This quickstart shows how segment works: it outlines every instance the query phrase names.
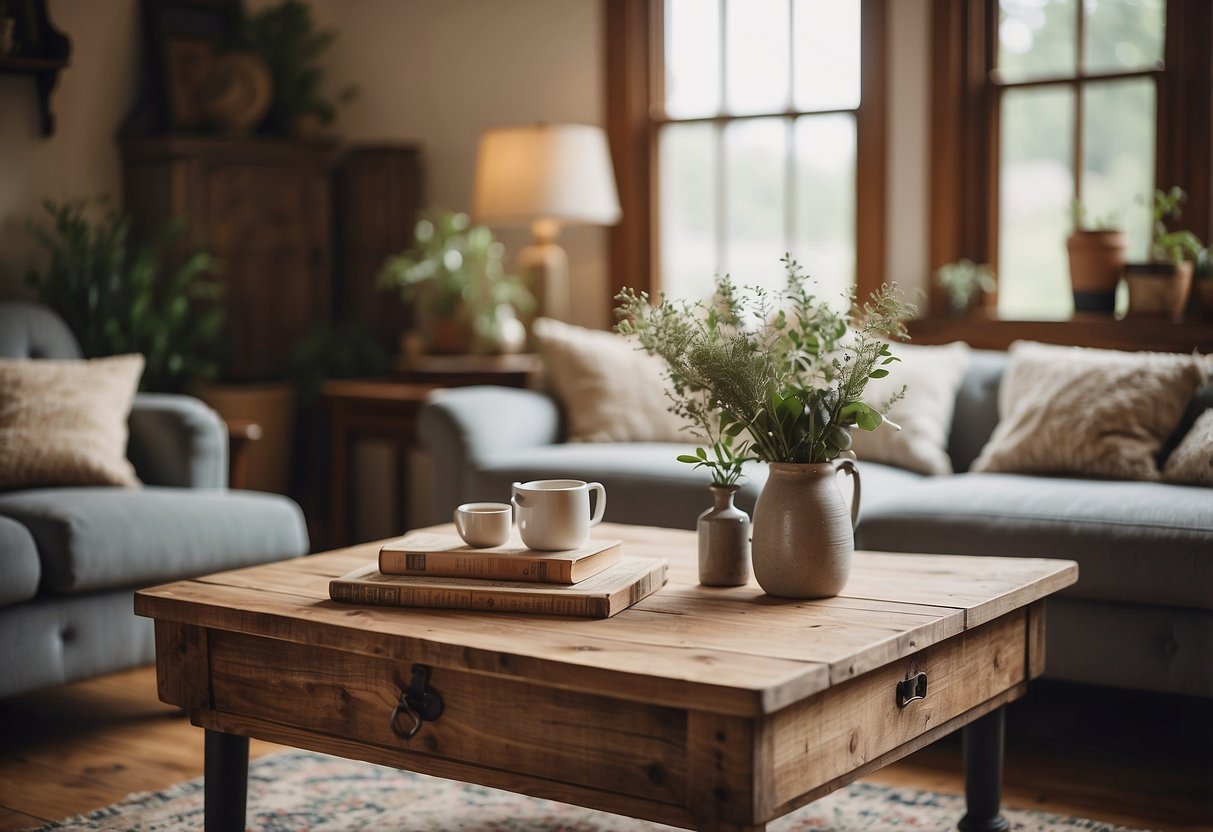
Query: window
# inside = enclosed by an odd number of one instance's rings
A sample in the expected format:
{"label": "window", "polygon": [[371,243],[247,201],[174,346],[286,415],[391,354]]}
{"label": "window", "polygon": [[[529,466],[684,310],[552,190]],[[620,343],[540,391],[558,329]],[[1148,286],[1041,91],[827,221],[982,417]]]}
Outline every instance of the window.
{"label": "window", "polygon": [[781,286],[780,258],[788,251],[819,281],[822,297],[843,297],[861,273],[860,292],[870,291],[882,282],[884,237],[883,0],[639,0],[608,4],[609,119],[625,218],[613,241],[616,285],[663,290],[674,296],[700,298],[710,295],[716,274],[729,273],[739,282]]}
{"label": "window", "polygon": [[1205,240],[1209,231],[1209,42],[1213,15],[1207,0],[965,0],[935,6],[933,86],[933,179],[932,265],[965,258],[995,263],[999,281],[998,315],[1009,320],[1066,320],[1073,315],[1065,245],[1074,198],[1080,199],[1089,223],[1110,220],[1128,233],[1130,259],[1146,258],[1151,224],[1149,200],[1155,187],[1181,186],[1190,193],[1183,223]]}

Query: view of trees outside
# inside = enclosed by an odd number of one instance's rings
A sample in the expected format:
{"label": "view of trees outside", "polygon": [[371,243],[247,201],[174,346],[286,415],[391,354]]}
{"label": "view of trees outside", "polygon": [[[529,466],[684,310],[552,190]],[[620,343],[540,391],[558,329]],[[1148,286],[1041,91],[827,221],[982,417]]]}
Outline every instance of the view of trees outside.
{"label": "view of trees outside", "polygon": [[[1084,81],[1081,109],[1070,83],[1003,89],[1000,104],[999,222],[999,315],[1009,319],[1068,319],[1072,312],[1065,241],[1070,231],[1070,205],[1076,195],[1083,201],[1089,224],[1114,225],[1129,234],[1129,259],[1146,257],[1150,228],[1149,198],[1153,190],[1156,87],[1152,77]],[[1161,64],[1166,0],[1080,0],[1084,23],[1084,66],[1078,67],[1078,0],[1000,0],[997,72],[999,83],[1150,70]],[[1082,193],[1075,194],[1074,143],[1080,118],[1082,126]]]}
{"label": "view of trees outside", "polygon": [[672,120],[747,115],[737,120],[672,122],[661,126],[658,141],[660,286],[672,297],[709,298],[717,275],[729,272],[737,283],[779,287],[785,278],[779,258],[789,251],[818,282],[819,295],[842,302],[855,280],[856,109],[860,91],[860,0],[665,0],[665,112]]}

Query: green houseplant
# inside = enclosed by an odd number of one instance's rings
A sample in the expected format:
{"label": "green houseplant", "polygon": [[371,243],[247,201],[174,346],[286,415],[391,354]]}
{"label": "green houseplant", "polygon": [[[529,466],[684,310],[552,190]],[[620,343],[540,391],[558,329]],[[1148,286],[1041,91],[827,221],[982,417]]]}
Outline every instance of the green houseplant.
{"label": "green houseplant", "polygon": [[1072,230],[1066,242],[1075,312],[1112,315],[1115,307],[1115,296],[1124,266],[1127,241],[1125,234],[1112,218],[1089,220],[1083,202],[1076,198],[1071,203]]}
{"label": "green houseplant", "polygon": [[484,225],[473,225],[466,214],[440,210],[424,214],[415,227],[413,248],[387,259],[378,278],[381,287],[400,292],[405,302],[414,303],[420,315],[423,340],[429,353],[508,352],[522,348],[526,333],[515,313],[532,309],[533,297],[519,278],[505,269],[505,248]]}
{"label": "green houseplant", "polygon": [[954,263],[945,264],[935,272],[935,280],[946,292],[951,313],[955,316],[964,316],[975,309],[979,300],[995,290],[996,284],[991,267],[987,264],[976,264],[968,259],[962,259]]}
{"label": "green houseplant", "polygon": [[1154,192],[1152,204],[1152,235],[1148,262],[1125,264],[1125,277],[1129,292],[1128,317],[1161,317],[1177,321],[1183,318],[1193,277],[1194,263],[1204,249],[1198,237],[1190,231],[1184,229],[1172,230],[1170,225],[1182,217],[1182,204],[1188,199],[1184,190],[1176,186],[1164,191],[1159,189]]}
{"label": "green houseplant", "polygon": [[[222,286],[214,276],[217,264],[209,254],[195,249],[175,266],[168,265],[185,232],[182,223],[169,223],[158,241],[138,243],[132,236],[131,218],[102,199],[43,203],[50,224],[42,226],[30,218],[26,228],[51,256],[45,270],[31,272],[28,277],[40,301],[58,312],[75,335],[86,358],[140,352],[146,363],[140,389],[177,393],[196,380],[213,378],[218,372],[222,348]],[[100,212],[99,220],[90,219],[95,210]]]}
{"label": "green houseplant", "polygon": [[326,72],[320,60],[338,36],[334,30],[317,28],[309,4],[298,0],[286,1],[263,9],[246,18],[234,43],[234,48],[254,51],[266,62],[273,84],[273,95],[264,124],[271,133],[309,136],[335,120],[337,104],[347,103],[355,97],[356,89],[352,86],[343,87],[332,100],[321,91]]}
{"label": "green houseplant", "polygon": [[[769,476],[754,511],[752,544],[754,573],[766,593],[784,597],[809,598],[836,595],[845,583],[854,546],[853,525],[858,507],[858,470],[849,456],[852,429],[876,430],[893,400],[871,404],[863,399],[868,380],[885,377],[897,359],[891,353],[888,339],[905,336],[903,321],[913,311],[886,286],[861,305],[840,313],[814,295],[808,277],[790,256],[784,256],[785,287],[777,292],[735,285],[728,276],[719,278],[713,304],[662,299],[654,307],[646,294],[627,290],[618,295],[619,332],[636,337],[641,347],[664,360],[673,389],[671,408],[714,446],[721,435],[744,440],[736,451],[770,464]],[[852,475],[855,491],[850,516],[835,482],[838,470]],[[697,460],[727,468],[728,458],[714,460],[696,450]]]}

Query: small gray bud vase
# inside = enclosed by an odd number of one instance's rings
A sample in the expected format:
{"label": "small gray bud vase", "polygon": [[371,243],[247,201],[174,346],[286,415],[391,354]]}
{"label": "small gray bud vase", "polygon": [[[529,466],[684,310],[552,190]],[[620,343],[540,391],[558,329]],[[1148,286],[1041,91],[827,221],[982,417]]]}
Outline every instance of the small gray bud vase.
{"label": "small gray bud vase", "polygon": [[748,583],[751,573],[750,536],[750,517],[734,505],[734,499],[739,487],[711,485],[710,489],[714,499],[714,506],[698,516],[698,529],[699,583],[708,586],[739,586]]}

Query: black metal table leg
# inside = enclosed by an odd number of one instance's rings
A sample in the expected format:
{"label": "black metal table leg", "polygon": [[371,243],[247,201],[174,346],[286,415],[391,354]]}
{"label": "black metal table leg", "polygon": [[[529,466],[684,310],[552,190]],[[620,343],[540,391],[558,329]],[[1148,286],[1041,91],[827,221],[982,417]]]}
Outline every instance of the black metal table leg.
{"label": "black metal table leg", "polygon": [[247,737],[209,730],[205,731],[205,772],[204,786],[205,832],[243,832],[245,825],[248,773],[248,756],[249,742]]}
{"label": "black metal table leg", "polygon": [[966,813],[957,826],[960,832],[1008,832],[1009,824],[1000,814],[1001,790],[1003,766],[1005,718],[1003,706],[993,711],[963,728],[963,748],[965,779]]}

